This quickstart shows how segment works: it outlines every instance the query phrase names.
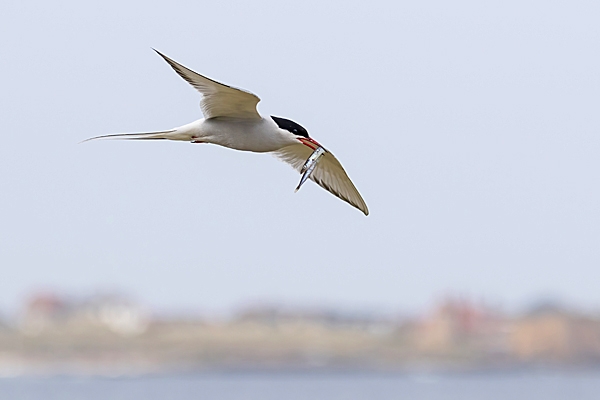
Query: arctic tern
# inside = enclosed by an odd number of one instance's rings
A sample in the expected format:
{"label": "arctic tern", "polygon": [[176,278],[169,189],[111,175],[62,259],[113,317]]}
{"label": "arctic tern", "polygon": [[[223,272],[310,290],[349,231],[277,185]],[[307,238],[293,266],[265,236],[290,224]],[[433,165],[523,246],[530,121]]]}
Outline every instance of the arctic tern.
{"label": "arctic tern", "polygon": [[179,127],[164,131],[143,133],[132,133],[104,135],[91,138],[85,141],[104,138],[113,138],[143,140],[157,140],[161,139],[214,144],[237,150],[272,154],[291,165],[302,174],[302,178],[296,190],[309,178],[328,191],[368,215],[369,211],[365,202],[339,162],[332,154],[311,137],[306,129],[297,123],[288,119],[272,116],[264,118],[258,113],[256,107],[260,99],[251,92],[220,83],[197,73],[171,59],[160,52],[155,50],[180,76],[202,94],[200,105],[204,118]]}

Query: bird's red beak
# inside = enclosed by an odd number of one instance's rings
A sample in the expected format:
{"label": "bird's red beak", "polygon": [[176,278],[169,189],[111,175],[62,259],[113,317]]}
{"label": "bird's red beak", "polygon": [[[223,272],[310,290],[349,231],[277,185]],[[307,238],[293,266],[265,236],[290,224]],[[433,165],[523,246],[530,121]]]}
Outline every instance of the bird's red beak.
{"label": "bird's red beak", "polygon": [[310,148],[314,151],[315,150],[319,147],[323,147],[320,144],[313,139],[311,138],[306,138],[302,137],[297,139],[303,144]]}

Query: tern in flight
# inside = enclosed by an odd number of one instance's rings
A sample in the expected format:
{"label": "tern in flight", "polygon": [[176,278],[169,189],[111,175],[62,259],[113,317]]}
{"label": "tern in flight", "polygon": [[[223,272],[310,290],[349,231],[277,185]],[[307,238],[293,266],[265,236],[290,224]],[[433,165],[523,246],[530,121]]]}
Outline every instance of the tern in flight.
{"label": "tern in flight", "polygon": [[115,138],[142,140],[158,140],[162,139],[214,144],[237,150],[272,154],[291,165],[303,175],[296,191],[309,178],[331,193],[368,215],[369,211],[365,202],[349,178],[339,161],[308,134],[307,130],[295,122],[287,119],[273,116],[265,118],[258,113],[256,107],[260,99],[253,93],[217,82],[193,71],[155,50],[180,76],[202,94],[200,105],[204,118],[170,130],[155,132],[102,135],[88,139]]}

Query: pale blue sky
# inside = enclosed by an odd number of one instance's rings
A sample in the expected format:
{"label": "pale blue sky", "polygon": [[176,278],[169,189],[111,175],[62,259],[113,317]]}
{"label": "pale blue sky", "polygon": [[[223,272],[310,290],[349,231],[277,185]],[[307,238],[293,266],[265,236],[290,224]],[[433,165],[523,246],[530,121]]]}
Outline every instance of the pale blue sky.
{"label": "pale blue sky", "polygon": [[[50,288],[78,294],[115,287],[156,308],[222,312],[252,300],[387,310],[416,310],[447,293],[459,293],[514,307],[542,296],[554,296],[580,306],[600,307],[600,112],[600,6],[597,2],[491,1],[248,2],[225,1],[113,2],[8,2],[0,6],[0,116],[2,139],[0,146],[0,311],[11,312],[33,289]],[[243,153],[208,145],[156,142],[78,142],[93,135],[166,129],[200,118],[199,95],[151,50],[151,46],[208,77],[252,91],[262,98],[258,111],[295,120],[338,156],[370,207],[368,218],[310,182],[294,195],[299,174],[270,156]]]}

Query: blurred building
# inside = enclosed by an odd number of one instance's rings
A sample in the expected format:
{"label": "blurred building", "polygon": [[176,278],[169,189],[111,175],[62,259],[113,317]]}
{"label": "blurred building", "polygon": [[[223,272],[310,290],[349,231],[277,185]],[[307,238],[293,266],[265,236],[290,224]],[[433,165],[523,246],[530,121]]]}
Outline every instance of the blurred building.
{"label": "blurred building", "polygon": [[144,332],[149,322],[148,313],[141,306],[122,296],[112,294],[91,296],[83,299],[75,299],[53,293],[39,293],[33,295],[27,302],[19,320],[19,328],[28,335],[36,335],[46,330],[72,330],[85,331],[89,329],[103,328],[122,335],[135,335]]}
{"label": "blurred building", "polygon": [[26,303],[20,318],[19,325],[24,333],[32,335],[38,334],[44,330],[56,324],[64,323],[69,313],[68,304],[62,297],[54,293],[44,292],[34,294]]}
{"label": "blurred building", "polygon": [[511,347],[514,354],[518,359],[526,361],[542,361],[555,363],[574,362],[600,362],[600,320],[570,312],[560,307],[550,307],[546,306],[534,310],[523,317],[515,320],[513,325],[511,339]]}
{"label": "blurred building", "polygon": [[435,356],[465,356],[477,354],[482,357],[491,356],[500,356],[508,354],[510,348],[506,317],[497,311],[483,304],[477,304],[465,299],[450,298],[439,304],[430,314],[423,318],[416,324],[413,334],[413,342],[416,349],[420,354]]}

